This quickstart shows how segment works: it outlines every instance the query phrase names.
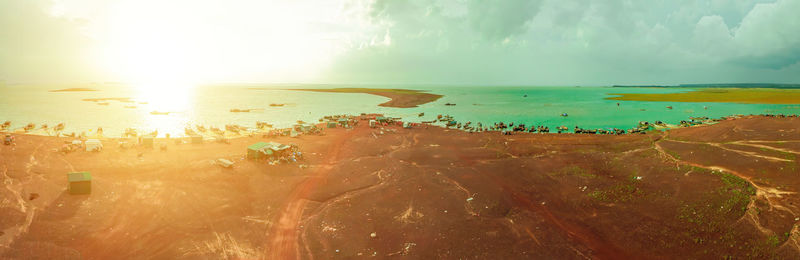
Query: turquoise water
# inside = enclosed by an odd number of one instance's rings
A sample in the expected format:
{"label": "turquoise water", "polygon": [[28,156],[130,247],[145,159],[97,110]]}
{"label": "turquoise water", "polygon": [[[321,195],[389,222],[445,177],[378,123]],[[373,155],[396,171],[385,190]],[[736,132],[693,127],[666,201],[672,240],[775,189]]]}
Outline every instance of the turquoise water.
{"label": "turquoise water", "polygon": [[[440,100],[414,108],[393,108],[379,107],[387,98],[365,94],[324,93],[281,90],[277,88],[266,90],[254,90],[239,86],[209,86],[179,91],[142,91],[120,87],[107,87],[95,92],[47,92],[57,87],[39,87],[5,86],[0,89],[0,121],[11,120],[13,130],[29,123],[54,125],[60,122],[66,123],[68,132],[81,132],[103,127],[106,136],[117,137],[127,128],[137,128],[140,132],[156,130],[182,136],[184,126],[199,124],[221,127],[228,123],[254,127],[256,121],[265,121],[280,126],[288,126],[299,120],[313,122],[325,115],[376,112],[415,121],[433,120],[437,114],[453,115],[456,120],[489,123],[500,121],[550,126],[552,130],[563,124],[571,128],[576,125],[585,128],[631,128],[641,121],[662,121],[674,124],[691,116],[721,117],[726,115],[771,113],[800,114],[800,105],[656,102],[624,101],[605,100],[609,93],[664,93],[689,91],[685,89],[612,88],[608,87],[449,87],[427,86],[394,86],[398,88],[421,89],[444,95]],[[147,104],[108,101],[108,106],[82,100],[83,98],[128,97]],[[230,113],[231,108],[258,108],[263,110],[246,113]],[[170,115],[151,115],[150,111],[170,111]],[[285,107],[270,107],[269,103],[286,103]],[[444,103],[456,103],[456,106],[445,106]],[[570,117],[560,117],[561,113],[568,113]],[[426,113],[423,118],[416,115],[422,112]],[[674,106],[671,111],[665,106]],[[137,108],[124,108],[133,105]]]}

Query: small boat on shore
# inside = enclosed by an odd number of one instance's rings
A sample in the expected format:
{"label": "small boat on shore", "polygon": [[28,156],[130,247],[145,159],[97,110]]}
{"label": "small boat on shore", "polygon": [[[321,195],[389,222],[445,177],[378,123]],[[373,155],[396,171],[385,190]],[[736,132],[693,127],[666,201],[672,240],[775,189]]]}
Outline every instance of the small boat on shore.
{"label": "small boat on shore", "polygon": [[60,123],[56,125],[53,129],[55,131],[61,131],[65,128],[65,124],[64,123]]}
{"label": "small boat on shore", "polygon": [[33,130],[35,128],[35,124],[31,123],[28,124],[22,129],[27,132],[28,131]]}

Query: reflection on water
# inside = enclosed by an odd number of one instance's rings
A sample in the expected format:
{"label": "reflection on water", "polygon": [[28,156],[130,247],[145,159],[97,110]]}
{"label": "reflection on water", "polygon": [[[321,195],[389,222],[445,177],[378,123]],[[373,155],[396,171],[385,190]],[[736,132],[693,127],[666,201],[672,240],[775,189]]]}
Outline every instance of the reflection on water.
{"label": "reflection on water", "polygon": [[141,119],[135,127],[141,133],[148,133],[157,130],[161,136],[168,133],[173,136],[184,134],[183,127],[191,125],[191,112],[194,105],[194,86],[186,84],[171,84],[169,85],[150,85],[138,87],[135,100],[139,103],[137,111]]}

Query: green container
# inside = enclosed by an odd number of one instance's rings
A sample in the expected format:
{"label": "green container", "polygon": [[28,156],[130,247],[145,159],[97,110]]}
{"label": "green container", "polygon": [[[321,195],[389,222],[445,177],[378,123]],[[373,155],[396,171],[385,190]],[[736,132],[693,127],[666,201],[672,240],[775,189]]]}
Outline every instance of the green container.
{"label": "green container", "polygon": [[90,172],[74,172],[67,174],[69,186],[68,185],[68,190],[70,194],[91,194],[91,182],[92,178]]}

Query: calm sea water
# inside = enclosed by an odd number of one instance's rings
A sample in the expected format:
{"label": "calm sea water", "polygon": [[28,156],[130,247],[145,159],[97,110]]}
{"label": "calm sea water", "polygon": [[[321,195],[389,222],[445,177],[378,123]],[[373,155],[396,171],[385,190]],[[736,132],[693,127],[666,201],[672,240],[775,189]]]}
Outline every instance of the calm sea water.
{"label": "calm sea water", "polygon": [[[440,100],[414,108],[393,108],[379,107],[387,98],[365,94],[320,93],[282,90],[276,87],[268,90],[254,90],[241,86],[208,86],[191,89],[144,91],[120,87],[107,87],[95,92],[47,92],[58,87],[0,86],[0,121],[12,120],[12,129],[20,128],[29,123],[54,125],[61,122],[65,122],[67,132],[90,132],[98,127],[103,127],[106,136],[117,137],[127,128],[134,128],[142,132],[156,130],[176,136],[182,135],[184,126],[198,124],[221,127],[228,123],[254,127],[256,121],[265,121],[280,126],[289,126],[297,120],[313,122],[325,115],[370,112],[382,113],[416,122],[434,119],[439,113],[453,115],[456,120],[489,123],[501,121],[549,126],[553,129],[561,124],[570,127],[577,125],[584,128],[631,128],[641,121],[662,121],[674,124],[691,116],[718,117],[735,114],[750,114],[773,113],[800,114],[800,105],[656,102],[623,101],[605,100],[609,93],[666,93],[688,91],[684,89],[612,88],[608,87],[464,87],[412,86],[398,88],[421,89],[444,95]],[[83,98],[131,97],[136,103],[108,101],[108,106],[82,100]],[[246,109],[264,109],[248,113],[233,113],[228,111],[233,108]],[[150,111],[170,111],[170,115],[151,115]],[[270,107],[269,103],[286,103],[285,107]],[[444,103],[456,103],[456,106],[445,106]],[[561,113],[568,113],[569,117],[561,117]],[[422,112],[426,114],[422,117],[416,116]],[[674,106],[671,111],[665,106]]]}

